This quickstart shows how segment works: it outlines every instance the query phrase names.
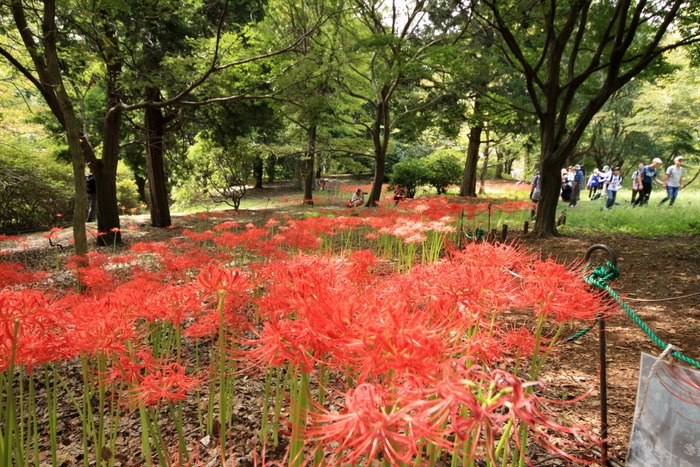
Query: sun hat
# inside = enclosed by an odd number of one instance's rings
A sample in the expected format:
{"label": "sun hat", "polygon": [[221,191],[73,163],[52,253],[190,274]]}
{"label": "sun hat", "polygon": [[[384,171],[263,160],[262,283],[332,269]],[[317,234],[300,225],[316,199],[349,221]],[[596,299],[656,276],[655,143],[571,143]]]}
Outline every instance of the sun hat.
{"label": "sun hat", "polygon": [[605,171],[609,170],[610,167],[607,165],[606,165],[603,167],[603,171]]}
{"label": "sun hat", "polygon": [[676,162],[684,160],[683,157],[684,156],[677,156],[674,160],[674,162]]}
{"label": "sun hat", "polygon": [[577,163],[574,167],[574,169],[579,170],[581,169],[581,166],[578,164]]}
{"label": "sun hat", "polygon": [[659,158],[654,158],[652,162],[653,163],[661,164],[664,162]]}

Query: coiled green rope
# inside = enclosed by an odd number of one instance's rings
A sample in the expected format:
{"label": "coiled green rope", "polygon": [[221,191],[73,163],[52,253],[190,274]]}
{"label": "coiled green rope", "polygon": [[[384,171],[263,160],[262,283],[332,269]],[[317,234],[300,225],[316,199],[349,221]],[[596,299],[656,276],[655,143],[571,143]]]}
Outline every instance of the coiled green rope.
{"label": "coiled green rope", "polygon": [[[594,286],[608,293],[625,311],[628,315],[660,348],[667,349],[667,344],[662,341],[643,321],[627,304],[623,302],[618,294],[608,285],[607,281],[616,279],[620,275],[619,271],[615,265],[608,261],[605,265],[596,267],[584,281],[588,284]],[[675,358],[695,367],[700,369],[700,363],[693,359],[684,355],[677,351],[670,352]],[[580,331],[567,339],[566,342],[571,342],[581,337],[590,331],[597,322],[597,320],[590,326]]]}

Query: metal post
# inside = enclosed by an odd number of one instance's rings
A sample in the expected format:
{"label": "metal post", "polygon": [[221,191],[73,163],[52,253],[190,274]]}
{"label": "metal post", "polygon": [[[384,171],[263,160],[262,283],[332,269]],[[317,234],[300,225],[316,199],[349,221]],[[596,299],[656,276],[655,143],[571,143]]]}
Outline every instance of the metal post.
{"label": "metal post", "polygon": [[[601,317],[598,321],[599,323],[599,341],[600,383],[600,412],[601,424],[600,428],[601,446],[601,465],[609,466],[608,453],[608,445],[607,441],[608,433],[607,388],[607,373],[606,350],[605,319]],[[617,256],[613,249],[606,245],[601,244],[597,244],[590,247],[585,254],[585,259],[589,260],[593,252],[597,250],[603,250],[607,252],[609,257],[609,262],[617,267]]]}

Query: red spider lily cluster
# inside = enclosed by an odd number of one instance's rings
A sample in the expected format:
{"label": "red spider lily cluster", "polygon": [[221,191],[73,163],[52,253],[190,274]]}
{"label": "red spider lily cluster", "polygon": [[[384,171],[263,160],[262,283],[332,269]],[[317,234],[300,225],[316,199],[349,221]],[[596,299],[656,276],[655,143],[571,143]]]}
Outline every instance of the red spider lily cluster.
{"label": "red spider lily cluster", "polygon": [[[187,420],[180,418],[170,423],[198,425],[198,435],[217,435],[222,463],[236,456],[236,447],[226,448],[227,420],[211,421],[236,395],[233,371],[277,383],[276,391],[266,393],[258,453],[279,442],[278,435],[291,428],[290,465],[314,464],[369,465],[377,458],[391,465],[433,465],[441,458],[468,465],[477,460],[527,459],[529,441],[566,458],[561,446],[549,441],[551,433],[574,435],[595,445],[594,434],[559,420],[539,391],[536,377],[567,325],[584,326],[607,310],[597,295],[586,289],[577,268],[537,259],[529,253],[506,244],[468,243],[464,249],[453,248],[462,217],[472,218],[484,210],[510,212],[529,209],[529,203],[500,202],[468,204],[438,198],[345,215],[342,211],[304,219],[272,218],[260,226],[203,214],[195,220],[215,222],[210,228],[182,231],[182,236],[165,243],[138,243],[118,254],[92,253],[65,263],[80,289],[74,292],[42,291],[36,286],[44,279],[10,262],[0,278],[0,371],[15,365],[31,376],[44,366],[63,371],[62,362],[81,362],[87,396],[98,390],[105,405],[96,417],[130,417],[138,409],[142,420],[157,420],[169,406],[171,416],[186,417],[185,411],[171,408],[193,401],[206,407]],[[167,441],[157,429],[142,442],[144,462],[175,457],[190,464],[182,438]],[[388,238],[397,246],[415,245],[413,267],[403,269]],[[289,418],[272,409],[286,402],[291,408]],[[430,242],[441,250],[439,255],[426,255]],[[152,454],[150,444],[170,452]],[[91,446],[86,452],[98,452],[106,446]]]}

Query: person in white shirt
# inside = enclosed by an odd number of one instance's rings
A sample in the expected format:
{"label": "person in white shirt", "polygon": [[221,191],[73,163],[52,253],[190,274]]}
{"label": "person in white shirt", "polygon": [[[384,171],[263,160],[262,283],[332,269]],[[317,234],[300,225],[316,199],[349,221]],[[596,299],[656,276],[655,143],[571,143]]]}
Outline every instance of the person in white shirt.
{"label": "person in white shirt", "polygon": [[673,206],[680,190],[682,189],[682,180],[684,169],[682,166],[683,160],[683,156],[679,156],[674,159],[674,165],[667,167],[664,183],[666,187],[667,195],[659,204],[661,205],[667,201],[670,201],[669,206]]}
{"label": "person in white shirt", "polygon": [[607,185],[607,200],[605,209],[610,210],[615,203],[617,191],[622,187],[622,178],[620,174],[620,167],[614,167],[611,174],[608,178]]}

